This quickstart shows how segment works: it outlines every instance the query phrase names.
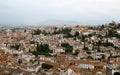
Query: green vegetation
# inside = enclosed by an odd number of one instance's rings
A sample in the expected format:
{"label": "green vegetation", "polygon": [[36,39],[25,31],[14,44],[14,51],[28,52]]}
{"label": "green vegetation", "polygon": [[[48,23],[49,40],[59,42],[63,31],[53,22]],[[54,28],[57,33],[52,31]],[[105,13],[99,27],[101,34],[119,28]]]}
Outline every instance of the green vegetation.
{"label": "green vegetation", "polygon": [[10,46],[11,49],[13,49],[13,48],[17,50],[19,49],[20,45],[21,44],[16,43],[15,44]]}
{"label": "green vegetation", "polygon": [[43,63],[42,66],[43,69],[49,69],[53,67],[54,66],[46,63]]}
{"label": "green vegetation", "polygon": [[69,34],[70,33],[72,29],[70,28],[61,28],[63,29],[56,30],[52,33],[54,34]]}
{"label": "green vegetation", "polygon": [[51,34],[50,32],[46,32],[45,30],[42,31],[39,29],[35,30],[34,30],[32,34],[34,35],[38,35],[42,34],[46,35]]}
{"label": "green vegetation", "polygon": [[84,45],[83,50],[88,51],[89,49],[89,48],[85,46]]}
{"label": "green vegetation", "polygon": [[68,34],[64,35],[64,38],[73,38],[73,34],[72,36],[69,32]]}
{"label": "green vegetation", "polygon": [[114,44],[110,42],[109,43],[107,39],[106,42],[101,42],[101,40],[100,40],[97,42],[96,43],[98,47],[100,46],[109,47],[107,46],[112,46],[113,48]]}
{"label": "green vegetation", "polygon": [[71,46],[67,43],[61,43],[61,46],[64,47]]}
{"label": "green vegetation", "polygon": [[109,24],[108,30],[105,37],[111,37],[109,38],[113,37],[120,38],[120,34],[118,33],[117,33],[116,29],[120,29],[120,22],[119,24],[111,26]]}
{"label": "green vegetation", "polygon": [[114,75],[120,75],[120,72],[115,72]]}
{"label": "green vegetation", "polygon": [[41,30],[37,29],[38,30],[34,30],[33,35],[37,35],[41,34]]}
{"label": "green vegetation", "polygon": [[73,47],[71,46],[67,46],[65,50],[65,53],[72,53],[73,49]]}
{"label": "green vegetation", "polygon": [[73,49],[74,48],[70,45],[68,44],[70,43],[61,43],[61,46],[64,47],[65,47],[65,53],[72,53]]}
{"label": "green vegetation", "polygon": [[74,35],[74,37],[78,37],[79,36],[79,32],[77,30]]}
{"label": "green vegetation", "polygon": [[85,40],[87,37],[87,35],[83,35],[82,33],[82,36],[81,41],[84,42],[85,42]]}
{"label": "green vegetation", "polygon": [[117,27],[119,30],[120,26],[120,23],[118,23]]}
{"label": "green vegetation", "polygon": [[29,42],[31,43],[29,44],[33,44],[37,43],[33,40]]}
{"label": "green vegetation", "polygon": [[40,43],[42,44],[37,43],[36,51],[31,52],[36,56],[40,55],[51,56],[50,53],[52,53],[52,49],[51,51],[48,44],[44,44]]}

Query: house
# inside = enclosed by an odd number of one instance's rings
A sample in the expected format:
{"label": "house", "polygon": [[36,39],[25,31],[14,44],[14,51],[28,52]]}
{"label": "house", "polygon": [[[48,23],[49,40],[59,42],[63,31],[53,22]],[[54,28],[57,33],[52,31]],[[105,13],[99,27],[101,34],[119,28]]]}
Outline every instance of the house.
{"label": "house", "polygon": [[31,59],[35,59],[35,56],[30,54],[22,54],[21,58],[29,62]]}
{"label": "house", "polygon": [[61,48],[58,48],[54,50],[55,54],[60,53],[65,53],[65,50]]}
{"label": "house", "polygon": [[80,61],[78,67],[78,68],[87,69],[94,69],[94,65],[92,65],[92,63],[88,61],[89,62],[82,60],[84,61]]}
{"label": "house", "polygon": [[102,57],[102,55],[101,55],[97,53],[98,54],[93,54],[90,56],[94,59],[101,59]]}

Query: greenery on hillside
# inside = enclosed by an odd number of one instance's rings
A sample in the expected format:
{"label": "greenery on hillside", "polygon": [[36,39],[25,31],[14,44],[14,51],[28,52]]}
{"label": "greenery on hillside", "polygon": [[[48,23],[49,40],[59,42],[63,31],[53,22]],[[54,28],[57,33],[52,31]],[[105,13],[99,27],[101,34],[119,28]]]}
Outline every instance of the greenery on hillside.
{"label": "greenery on hillside", "polygon": [[65,47],[65,53],[72,53],[73,49],[74,48],[70,45],[68,44],[70,43],[61,43],[61,46],[64,47]]}
{"label": "greenery on hillside", "polygon": [[115,72],[114,75],[120,75],[120,72]]}
{"label": "greenery on hillside", "polygon": [[51,51],[48,44],[44,44],[40,43],[42,44],[37,43],[37,46],[35,51],[32,51],[32,53],[36,56],[40,55],[51,56],[50,53],[52,53],[52,49]]}
{"label": "greenery on hillside", "polygon": [[72,29],[70,28],[61,28],[63,29],[56,30],[52,33],[54,34],[69,34],[70,33]]}
{"label": "greenery on hillside", "polygon": [[43,63],[42,66],[43,69],[49,69],[53,67],[54,66],[46,63]]}
{"label": "greenery on hillside", "polygon": [[16,43],[15,44],[10,46],[11,50],[12,49],[18,50],[20,46],[20,44]]}

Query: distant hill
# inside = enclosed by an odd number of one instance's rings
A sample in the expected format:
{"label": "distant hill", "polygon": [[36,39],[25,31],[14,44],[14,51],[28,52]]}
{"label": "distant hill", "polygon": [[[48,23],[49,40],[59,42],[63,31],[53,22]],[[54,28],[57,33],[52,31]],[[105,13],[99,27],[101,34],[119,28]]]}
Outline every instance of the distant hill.
{"label": "distant hill", "polygon": [[47,25],[73,25],[80,24],[80,22],[75,21],[71,21],[59,20],[48,20],[41,22],[38,24]]}
{"label": "distant hill", "polygon": [[0,24],[0,27],[5,26],[23,26],[21,25],[25,26],[23,25],[29,25],[27,26],[32,25],[36,25],[34,26],[41,25],[78,25],[79,24],[80,26],[81,23],[76,21],[72,21],[60,20],[47,20],[39,22],[32,24],[27,23],[29,24]]}

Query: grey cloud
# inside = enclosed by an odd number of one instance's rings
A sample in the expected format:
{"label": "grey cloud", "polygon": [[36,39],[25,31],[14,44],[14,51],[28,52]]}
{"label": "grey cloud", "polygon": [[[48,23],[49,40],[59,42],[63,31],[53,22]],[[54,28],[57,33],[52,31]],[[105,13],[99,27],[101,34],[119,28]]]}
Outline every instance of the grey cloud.
{"label": "grey cloud", "polygon": [[51,20],[49,19],[68,21],[76,21],[80,23],[84,23],[98,24],[108,22],[112,20],[120,21],[120,3],[119,5],[120,1],[118,0],[0,0],[0,24],[32,24],[45,22],[45,20]]}

